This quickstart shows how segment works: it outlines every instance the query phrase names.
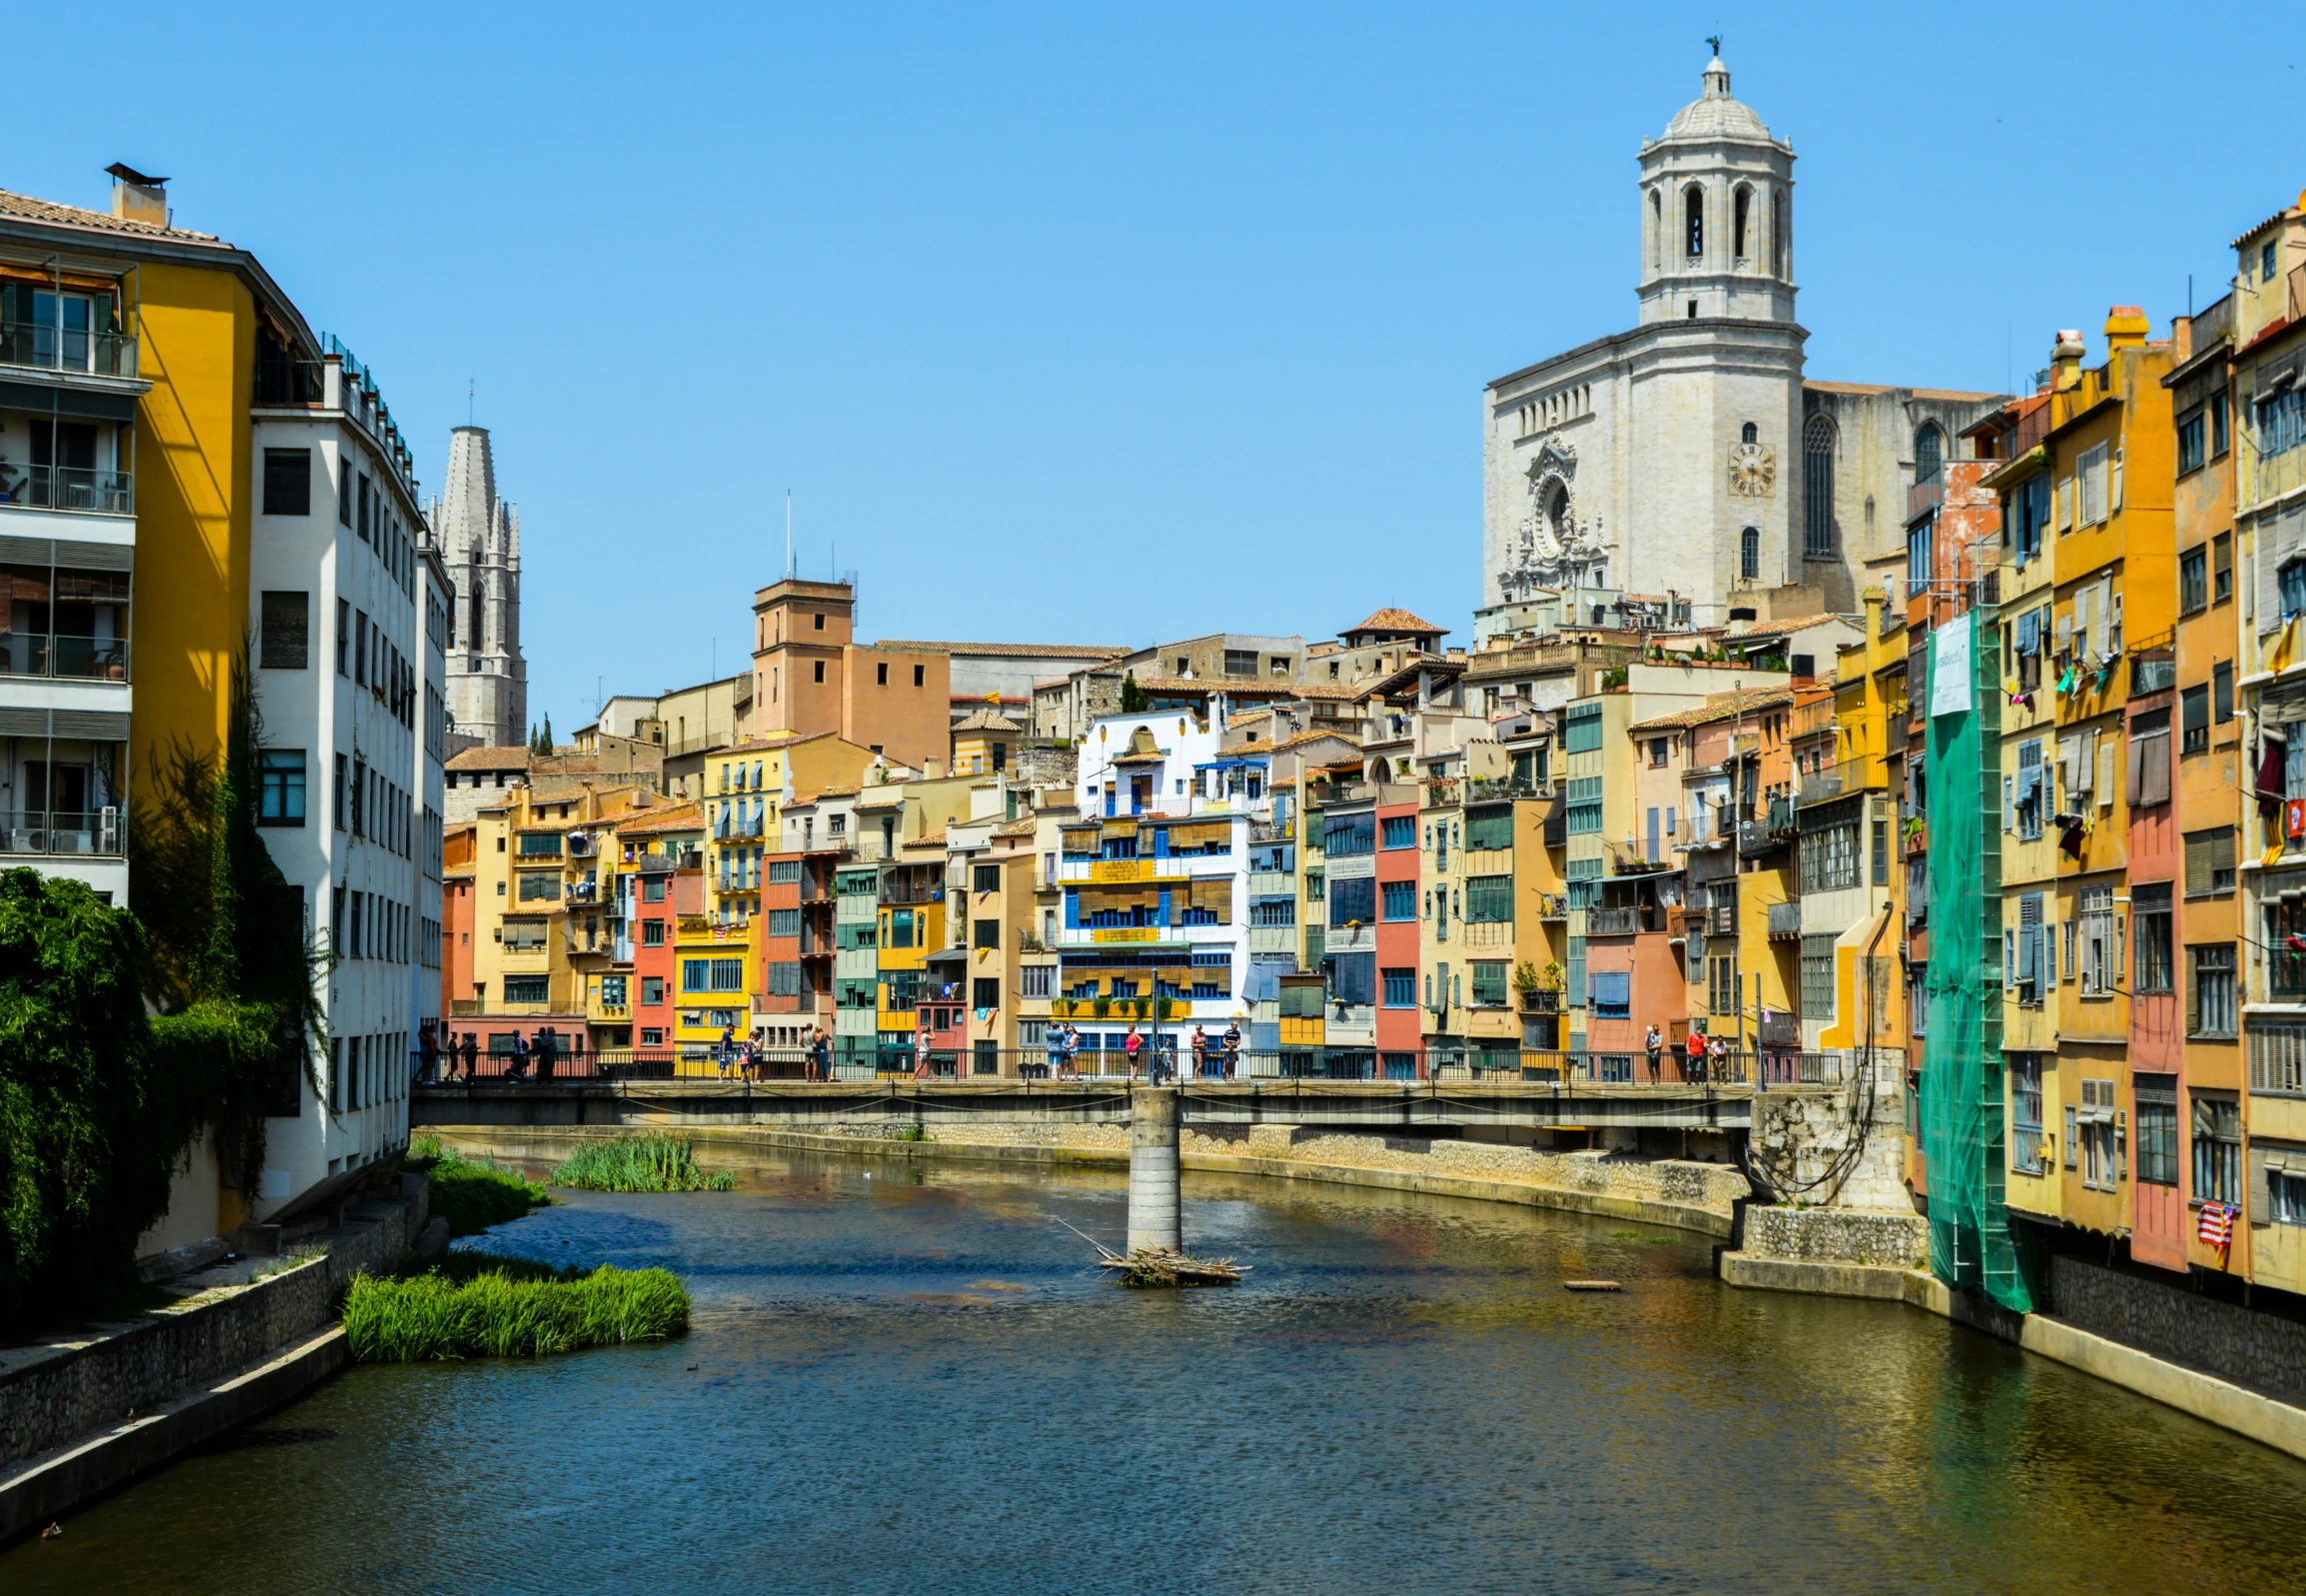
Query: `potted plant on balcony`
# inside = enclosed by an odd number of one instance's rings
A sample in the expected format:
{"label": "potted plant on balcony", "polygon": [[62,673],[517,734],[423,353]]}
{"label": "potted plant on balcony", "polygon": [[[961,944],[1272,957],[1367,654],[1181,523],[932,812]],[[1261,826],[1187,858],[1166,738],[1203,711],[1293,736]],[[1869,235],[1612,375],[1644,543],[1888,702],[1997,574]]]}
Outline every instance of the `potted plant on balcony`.
{"label": "potted plant on balcony", "polygon": [[1104,996],[1099,996],[1092,1001],[1092,1010],[1095,1017],[1102,1020],[1109,1015],[1112,1000]]}
{"label": "potted plant on balcony", "polygon": [[1537,991],[1541,989],[1538,970],[1532,961],[1522,960],[1515,965],[1512,974],[1512,984],[1523,1006],[1530,1006]]}

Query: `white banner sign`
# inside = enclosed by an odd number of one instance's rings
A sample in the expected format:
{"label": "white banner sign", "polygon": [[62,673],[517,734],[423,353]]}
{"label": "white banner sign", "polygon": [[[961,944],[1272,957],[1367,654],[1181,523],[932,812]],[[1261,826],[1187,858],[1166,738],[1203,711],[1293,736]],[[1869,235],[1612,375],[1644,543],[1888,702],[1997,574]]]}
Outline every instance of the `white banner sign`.
{"label": "white banner sign", "polygon": [[1973,693],[1972,668],[1974,615],[1966,613],[1934,632],[1930,685],[1931,695],[1930,712],[1933,717],[1968,713],[1972,709]]}

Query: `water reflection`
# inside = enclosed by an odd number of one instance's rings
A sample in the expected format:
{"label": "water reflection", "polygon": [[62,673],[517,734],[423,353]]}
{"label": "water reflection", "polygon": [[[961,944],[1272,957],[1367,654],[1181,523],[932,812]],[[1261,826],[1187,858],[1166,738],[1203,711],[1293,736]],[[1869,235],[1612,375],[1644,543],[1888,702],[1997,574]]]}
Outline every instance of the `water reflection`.
{"label": "water reflection", "polygon": [[[65,1537],[0,1556],[3,1590],[292,1591],[962,1590],[1966,1590],[2215,1591],[2306,1587],[2306,1546],[2295,1511],[2306,1467],[2078,1375],[1897,1306],[1730,1291],[1711,1279],[1707,1244],[1653,1227],[1340,1187],[1189,1178],[1186,1225],[1195,1245],[1254,1265],[1239,1289],[1163,1294],[1114,1288],[1059,1218],[1111,1242],[1125,1227],[1120,1179],[794,1160],[763,1165],[730,1195],[576,1198],[503,1231],[504,1242],[539,1257],[677,1268],[697,1295],[696,1327],[681,1342],[539,1362],[358,1370],[247,1435],[72,1520]],[[1621,1279],[1622,1295],[1570,1295],[1560,1279]]]}

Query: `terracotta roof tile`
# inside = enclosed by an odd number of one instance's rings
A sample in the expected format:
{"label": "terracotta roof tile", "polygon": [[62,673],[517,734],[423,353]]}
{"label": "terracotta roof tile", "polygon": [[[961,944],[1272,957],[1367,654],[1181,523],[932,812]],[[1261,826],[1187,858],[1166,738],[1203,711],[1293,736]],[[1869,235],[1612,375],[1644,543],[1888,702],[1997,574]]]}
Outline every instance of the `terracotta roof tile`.
{"label": "terracotta roof tile", "polygon": [[1794,696],[1790,690],[1776,689],[1749,694],[1727,693],[1710,695],[1703,706],[1651,719],[1628,728],[1629,733],[1692,728],[1728,718],[1741,712],[1749,714],[1762,710],[1791,705]]}
{"label": "terracotta roof tile", "polygon": [[40,223],[78,227],[121,234],[218,244],[216,236],[112,216],[108,213],[68,206],[0,190],[0,215]]}
{"label": "terracotta roof tile", "polygon": [[1017,723],[993,709],[982,709],[954,724],[951,730],[956,733],[971,732],[1018,733],[1025,729]]}
{"label": "terracotta roof tile", "polygon": [[689,801],[661,810],[653,808],[645,812],[645,817],[627,821],[616,826],[618,834],[632,834],[700,828],[704,823],[700,802]]}
{"label": "terracotta roof tile", "polygon": [[1428,623],[1403,609],[1387,606],[1374,612],[1357,626],[1347,629],[1339,636],[1368,631],[1410,632],[1445,635],[1450,629]]}
{"label": "terracotta roof tile", "polygon": [[451,758],[443,769],[450,771],[528,769],[533,757],[531,751],[524,747],[484,747],[466,750]]}

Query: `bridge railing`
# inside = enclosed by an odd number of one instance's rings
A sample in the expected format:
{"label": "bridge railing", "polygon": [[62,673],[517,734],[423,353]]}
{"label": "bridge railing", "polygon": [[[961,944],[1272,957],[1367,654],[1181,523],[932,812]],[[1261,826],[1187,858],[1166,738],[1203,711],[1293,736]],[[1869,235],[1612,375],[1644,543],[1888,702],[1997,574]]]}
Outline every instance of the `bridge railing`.
{"label": "bridge railing", "polygon": [[1676,1048],[1662,1049],[1653,1067],[1646,1052],[1449,1047],[1391,1049],[1334,1045],[1226,1049],[1216,1036],[1202,1054],[1194,1055],[1188,1040],[1164,1032],[1157,1056],[1150,1038],[1134,1058],[1126,1048],[1099,1045],[933,1050],[918,1055],[893,1051],[865,1057],[838,1053],[822,1061],[804,1049],[737,1046],[725,1054],[717,1043],[690,1042],[657,1047],[558,1053],[548,1064],[533,1051],[524,1062],[505,1052],[411,1057],[412,1077],[420,1081],[534,1084],[566,1080],[830,1080],[851,1083],[904,1080],[1075,1080],[1114,1083],[1151,1079],[1156,1059],[1163,1079],[1397,1081],[1455,1084],[1523,1082],[1612,1085],[1774,1084],[1841,1084],[1858,1076],[1853,1060],[1840,1053],[1725,1050],[1695,1061]]}

